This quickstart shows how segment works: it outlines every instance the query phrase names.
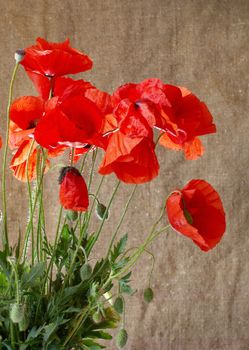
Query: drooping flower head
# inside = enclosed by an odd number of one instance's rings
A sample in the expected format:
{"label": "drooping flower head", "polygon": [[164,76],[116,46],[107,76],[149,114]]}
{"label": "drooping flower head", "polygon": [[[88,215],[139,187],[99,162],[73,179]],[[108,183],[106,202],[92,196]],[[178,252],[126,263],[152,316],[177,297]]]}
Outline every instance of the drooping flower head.
{"label": "drooping flower head", "polygon": [[89,204],[88,192],[86,184],[84,179],[78,170],[74,167],[69,166],[61,169],[60,178],[59,176],[60,191],[59,196],[61,205],[67,210],[80,211],[87,211]]}
{"label": "drooping flower head", "polygon": [[199,246],[202,250],[207,251],[215,247],[220,241],[225,231],[226,227],[225,214],[221,200],[219,195],[215,189],[210,184],[203,180],[191,180],[183,189],[175,191],[169,196],[166,202],[166,210],[170,224],[176,231],[192,239],[195,244]]}

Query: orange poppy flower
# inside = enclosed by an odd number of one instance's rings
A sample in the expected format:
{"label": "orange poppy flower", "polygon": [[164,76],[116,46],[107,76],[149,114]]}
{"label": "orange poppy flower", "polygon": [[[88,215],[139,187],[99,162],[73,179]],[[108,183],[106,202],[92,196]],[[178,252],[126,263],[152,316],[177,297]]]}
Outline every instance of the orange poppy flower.
{"label": "orange poppy flower", "polygon": [[63,207],[68,210],[79,211],[87,211],[89,204],[88,192],[86,184],[84,179],[76,168],[70,166],[62,168],[59,179],[60,189],[59,198],[60,196],[60,202]]}
{"label": "orange poppy flower", "polygon": [[166,202],[166,210],[170,224],[176,231],[192,239],[195,244],[200,247],[203,251],[207,251],[215,247],[220,241],[225,231],[226,227],[225,214],[219,194],[215,190],[210,184],[203,180],[195,179],[197,180],[192,180],[182,189],[171,193]]}
{"label": "orange poppy flower", "polygon": [[[28,175],[28,180],[31,181],[36,179],[36,165],[38,153],[42,153],[36,142],[33,142],[33,136],[34,128],[32,129],[23,130],[17,126],[14,122],[10,121],[9,147],[13,150],[13,156],[10,165],[14,175],[18,180],[26,182],[27,180],[27,173]],[[47,158],[53,158],[63,154],[63,153],[67,147],[63,146],[59,146],[53,149],[48,150],[46,163],[45,172],[47,172],[50,166],[50,160]],[[27,163],[28,161],[28,168],[26,171]]]}

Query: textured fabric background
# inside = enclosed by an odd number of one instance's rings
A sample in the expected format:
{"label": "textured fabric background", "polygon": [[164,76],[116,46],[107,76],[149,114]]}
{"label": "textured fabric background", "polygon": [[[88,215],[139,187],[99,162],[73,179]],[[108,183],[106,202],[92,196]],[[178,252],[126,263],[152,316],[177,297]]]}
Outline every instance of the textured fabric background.
{"label": "textured fabric background", "polygon": [[[38,35],[53,41],[61,41],[69,36],[73,46],[88,53],[94,62],[94,69],[81,77],[89,79],[100,88],[111,93],[115,87],[130,81],[138,82],[148,77],[157,77],[166,82],[187,87],[206,102],[214,116],[218,133],[203,138],[206,149],[205,155],[197,161],[185,161],[182,154],[160,148],[158,153],[161,166],[160,176],[150,184],[140,186],[136,194],[136,202],[129,211],[127,220],[120,233],[129,232],[130,246],[136,246],[146,235],[149,225],[157,217],[166,197],[176,186],[180,187],[192,178],[204,178],[213,184],[221,194],[227,214],[227,232],[219,246],[207,254],[202,252],[187,239],[172,231],[158,239],[151,249],[157,258],[152,283],[155,293],[155,301],[147,306],[142,300],[143,288],[147,286],[147,279],[151,265],[151,258],[145,255],[135,271],[137,294],[127,300],[127,329],[130,335],[126,350],[249,350],[249,251],[248,224],[249,211],[248,164],[248,110],[249,0],[184,0],[74,0],[32,1],[0,0],[1,19],[0,24],[1,50],[0,73],[0,98],[1,126],[5,125],[4,119],[7,102],[7,94],[15,49],[31,45]],[[10,174],[8,183],[13,235],[14,240],[22,221],[26,217],[25,186],[14,179]],[[117,221],[119,213],[131,188],[123,185],[96,253],[105,252],[111,230]],[[52,172],[46,179],[50,235],[52,236],[57,209],[58,188],[56,184],[57,172]],[[15,97],[31,93],[32,85],[21,69],[15,87]],[[103,202],[113,187],[116,178],[109,176],[100,197]],[[109,350],[116,349],[113,343]]]}

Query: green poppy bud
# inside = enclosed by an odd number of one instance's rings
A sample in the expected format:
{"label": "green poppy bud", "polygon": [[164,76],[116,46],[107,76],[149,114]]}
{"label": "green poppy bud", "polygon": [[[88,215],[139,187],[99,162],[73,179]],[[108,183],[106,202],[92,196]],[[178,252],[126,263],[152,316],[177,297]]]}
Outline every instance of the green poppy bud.
{"label": "green poppy bud", "polygon": [[84,281],[90,278],[91,274],[92,274],[92,270],[91,266],[87,263],[83,265],[80,270],[80,276],[82,281]]}
{"label": "green poppy bud", "polygon": [[154,295],[153,290],[149,287],[145,289],[144,292],[144,300],[148,303],[150,303],[153,299]]}
{"label": "green poppy bud", "polygon": [[23,320],[25,311],[24,310],[24,305],[22,304],[15,303],[11,305],[10,314],[10,318],[13,323],[18,323],[22,321]]}
{"label": "green poppy bud", "polygon": [[117,297],[114,303],[114,309],[120,314],[124,313],[123,312],[124,307],[124,303],[123,298],[119,296],[120,297]]}
{"label": "green poppy bud", "polygon": [[96,207],[96,213],[97,217],[101,220],[103,220],[105,213],[106,212],[105,220],[106,219],[107,219],[109,215],[108,211],[107,210],[106,206],[100,203],[98,203]]}
{"label": "green poppy bud", "polygon": [[94,323],[98,324],[103,321],[103,317],[102,314],[98,311],[97,311],[93,314],[92,318],[94,322]]}
{"label": "green poppy bud", "polygon": [[116,342],[116,344],[119,349],[123,348],[126,344],[128,339],[128,334],[126,330],[124,329],[120,329],[120,330],[117,335]]}
{"label": "green poppy bud", "polygon": [[68,210],[66,214],[67,218],[71,221],[76,221],[78,217],[78,213],[77,211],[69,210]]}

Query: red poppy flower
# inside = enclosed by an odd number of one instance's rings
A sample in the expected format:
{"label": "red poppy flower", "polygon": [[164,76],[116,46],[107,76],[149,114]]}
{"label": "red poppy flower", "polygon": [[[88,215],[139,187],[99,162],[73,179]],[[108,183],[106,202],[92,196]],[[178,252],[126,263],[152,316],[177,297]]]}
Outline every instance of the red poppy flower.
{"label": "red poppy flower", "polygon": [[69,74],[73,74],[86,71],[92,68],[92,61],[87,55],[71,47],[68,39],[61,43],[55,43],[49,42],[42,38],[36,38],[36,44],[24,49],[25,53],[24,57],[20,63],[23,65],[28,75],[34,84],[39,93],[44,99],[48,99],[49,92],[54,83],[55,78]]}
{"label": "red poppy flower", "polygon": [[110,136],[105,155],[99,170],[99,174],[106,175],[114,172],[121,181],[128,183],[136,183],[136,184],[148,182],[158,175],[159,165],[154,151],[155,145],[151,139],[144,137],[136,138],[125,135],[122,132],[118,131]]}
{"label": "red poppy flower", "polygon": [[[25,96],[15,100],[12,104],[10,112],[10,119],[16,123],[21,129],[26,130],[32,128],[37,142],[45,148],[50,149],[60,145],[77,147],[78,145],[81,147],[88,143],[94,144],[98,142],[104,121],[104,115],[94,102],[83,96],[88,89],[94,89],[91,84],[82,80],[74,80],[70,78],[59,77],[55,82],[53,93],[54,97],[46,101],[39,97],[31,96]],[[102,109],[104,105],[98,102]]]}
{"label": "red poppy flower", "polygon": [[88,192],[86,184],[84,180],[79,171],[75,168],[70,166],[71,167],[66,167],[62,168],[59,180],[60,186],[60,191],[59,196],[61,205],[66,209],[76,211],[87,211],[89,205]]}
{"label": "red poppy flower", "polygon": [[90,58],[86,55],[79,51],[71,47],[68,39],[61,43],[55,43],[49,42],[42,38],[36,38],[36,44],[24,49],[25,53],[23,60],[20,62],[26,70],[41,74],[50,77],[67,75],[68,74],[73,74],[86,71],[92,68],[92,62]]}
{"label": "red poppy flower", "polygon": [[[174,131],[171,125],[171,122],[163,117],[161,111],[163,105],[169,115],[171,111],[171,105],[166,96],[164,90],[164,85],[162,81],[153,77],[152,79],[147,79],[142,82],[138,84],[130,83],[124,85],[120,87],[115,91],[113,95],[114,101],[115,106],[114,113],[118,121],[121,121],[126,115],[129,108],[129,104],[133,104],[136,109],[136,115],[140,114],[148,123],[150,127],[154,127],[165,130],[170,130],[170,132],[174,132]],[[172,96],[178,93],[177,89],[172,89]]]}
{"label": "red poppy flower", "polygon": [[[166,147],[177,150],[184,150],[186,159],[196,159],[204,153],[204,148],[198,137],[207,134],[216,132],[216,127],[213,123],[213,119],[206,105],[202,102],[193,94],[185,88],[178,88],[181,92],[181,98],[176,101],[172,102],[173,114],[167,115],[167,111],[163,111],[165,118],[169,118],[172,122],[171,126],[175,129],[175,133],[170,133],[167,131],[160,139],[160,144]],[[165,85],[165,94],[171,88],[169,85]]]}
{"label": "red poppy flower", "polygon": [[140,114],[148,122],[149,126],[158,128],[166,133],[161,137],[160,142],[163,146],[173,149],[180,150],[184,150],[186,159],[195,159],[203,154],[204,149],[198,137],[205,134],[212,133],[216,131],[215,125],[213,124],[212,117],[205,104],[189,91],[187,89],[163,83],[161,80],[154,78],[144,80],[138,84],[126,84],[117,89],[114,94],[115,107],[114,112],[118,122],[122,121],[130,111],[129,103],[134,105],[137,111],[136,115]]}
{"label": "red poppy flower", "polygon": [[57,104],[57,107],[46,113],[41,119],[36,127],[34,135],[37,142],[44,147],[49,149],[58,145],[58,144],[76,147],[86,143],[95,144],[95,139],[97,139],[102,129],[103,121],[104,120],[103,115],[93,102],[84,97],[79,95],[70,97]]}
{"label": "red poppy flower", "polygon": [[199,246],[202,250],[207,251],[215,247],[221,239],[225,231],[226,226],[224,209],[219,195],[210,184],[203,180],[191,180],[182,190],[176,191],[169,196],[166,202],[166,210],[170,224],[176,231],[192,239],[195,244]]}

